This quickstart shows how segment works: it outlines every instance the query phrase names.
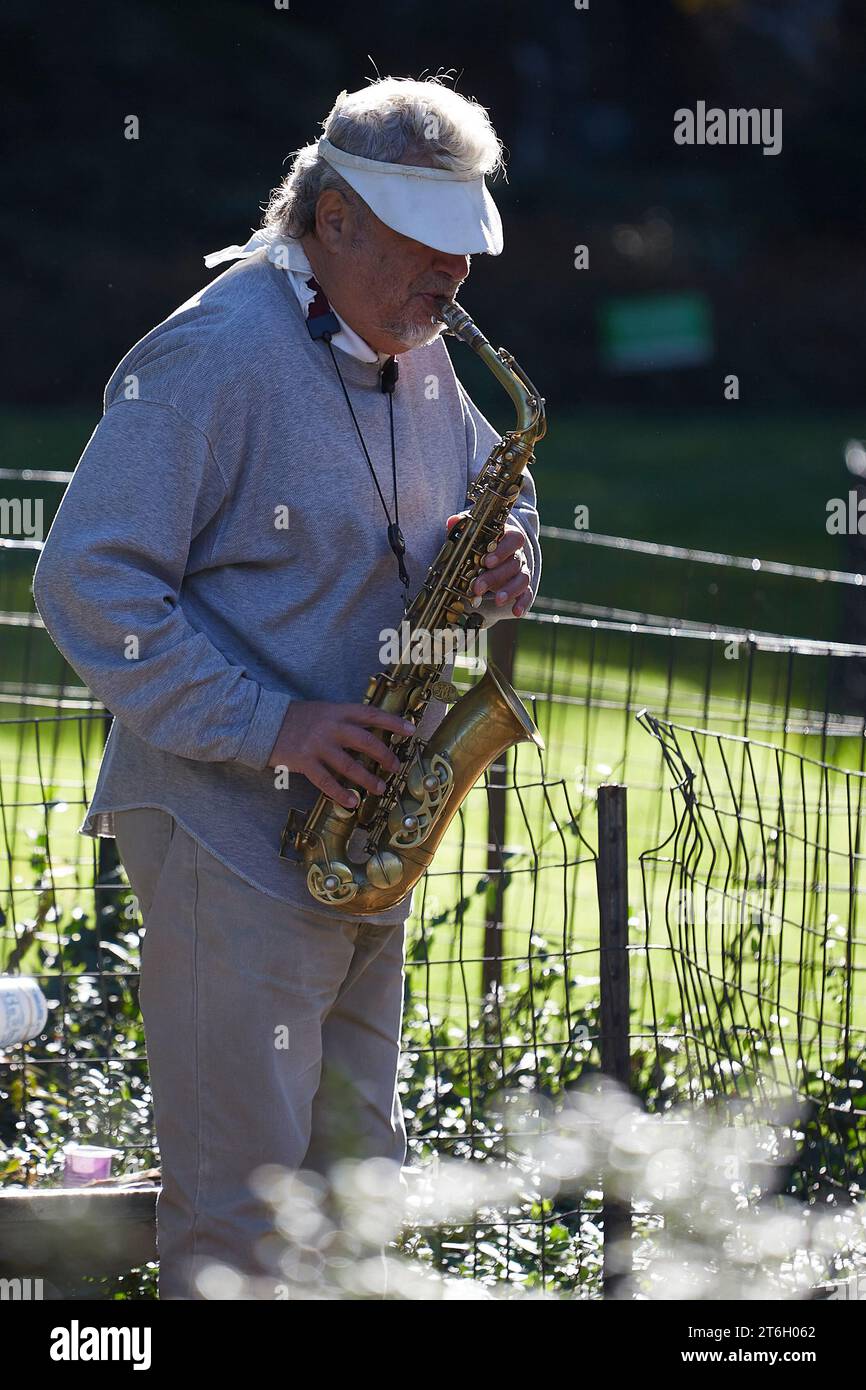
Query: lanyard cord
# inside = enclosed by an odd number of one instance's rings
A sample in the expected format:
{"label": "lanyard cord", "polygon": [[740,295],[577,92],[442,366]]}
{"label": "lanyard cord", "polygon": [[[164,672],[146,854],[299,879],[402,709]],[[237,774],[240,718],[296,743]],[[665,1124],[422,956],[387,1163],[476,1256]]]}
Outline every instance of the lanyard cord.
{"label": "lanyard cord", "polygon": [[407,590],[410,584],[410,577],[405,565],[405,542],[399,524],[399,510],[397,486],[396,459],[393,402],[393,385],[388,392],[393,491],[394,503],[394,519],[393,523],[368,450],[329,337],[326,341],[333,362],[368,465],[388,522],[388,542],[397,559],[400,579]]}

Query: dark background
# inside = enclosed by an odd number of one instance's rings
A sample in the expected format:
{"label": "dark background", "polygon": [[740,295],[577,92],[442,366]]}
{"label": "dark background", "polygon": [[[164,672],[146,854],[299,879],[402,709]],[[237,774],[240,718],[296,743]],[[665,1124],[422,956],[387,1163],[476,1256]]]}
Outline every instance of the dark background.
{"label": "dark background", "polygon": [[[293,0],[287,12],[263,0],[35,7],[13,0],[4,6],[4,46],[10,55],[2,225],[7,337],[3,422],[8,458],[17,466],[72,467],[98,415],[103,385],[128,346],[208,280],[203,254],[248,236],[291,151],[314,138],[337,93],[374,77],[452,70],[460,90],[486,105],[508,150],[508,181],[492,185],[506,225],[503,256],[476,258],[462,301],[491,338],[512,350],[547,396],[551,427],[544,457],[542,520],[570,526],[576,503],[589,504],[592,529],[803,559],[843,559],[825,527],[825,500],[848,486],[841,458],[847,437],[863,433],[866,27],[862,4],[833,0],[594,0],[584,12],[564,0],[470,5],[420,0],[364,5]],[[711,349],[698,364],[612,372],[603,359],[599,322],[607,304],[673,292],[697,294],[709,314]],[[757,147],[679,147],[673,141],[673,112],[702,100],[709,105],[783,108],[783,152],[770,158]],[[461,361],[458,367],[483,407],[501,423],[502,400]],[[724,376],[739,376],[740,401],[723,400]],[[587,244],[590,270],[574,270],[573,247]],[[140,139],[123,138],[128,114],[140,119]]]}

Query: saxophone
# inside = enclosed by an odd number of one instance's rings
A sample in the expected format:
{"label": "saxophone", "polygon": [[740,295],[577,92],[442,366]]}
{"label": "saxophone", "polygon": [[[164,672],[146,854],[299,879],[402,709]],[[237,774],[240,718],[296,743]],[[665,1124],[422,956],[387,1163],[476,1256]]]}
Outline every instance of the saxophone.
{"label": "saxophone", "polygon": [[[513,357],[504,348],[494,349],[466,312],[454,301],[444,303],[436,316],[480,357],[510,396],[517,413],[516,427],[504,435],[467,491],[468,513],[453,525],[421,588],[407,610],[404,624],[409,636],[391,669],[371,676],[364,701],[419,724],[432,698],[453,704],[430,738],[375,731],[402,762],[398,771],[381,775],[387,789],[379,795],[355,787],[361,801],[351,810],[322,794],[308,814],[293,809],[282,834],[280,854],[287,859],[290,844],[302,855],[309,892],[318,903],[361,916],[382,912],[405,898],[428,867],[450,823],[469,791],[490,764],[511,745],[528,740],[543,749],[543,740],[517,694],[491,662],[471,690],[458,699],[456,688],[440,678],[447,660],[417,660],[417,635],[477,630],[484,621],[474,610],[481,599],[472,593],[473,582],[484,569],[484,556],[497,545],[509,512],[519,494],[526,467],[534,460],[533,447],[546,431],[544,402]],[[372,769],[373,760],[358,752],[357,759]],[[420,655],[430,657],[429,643]]]}

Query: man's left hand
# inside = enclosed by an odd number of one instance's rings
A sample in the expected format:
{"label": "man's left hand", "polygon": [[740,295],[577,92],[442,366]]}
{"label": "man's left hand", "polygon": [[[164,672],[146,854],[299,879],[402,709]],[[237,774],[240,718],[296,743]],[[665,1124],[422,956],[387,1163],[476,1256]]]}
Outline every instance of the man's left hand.
{"label": "man's left hand", "polygon": [[[479,575],[473,585],[473,591],[477,596],[489,592],[494,594],[497,607],[511,603],[511,612],[516,617],[523,616],[531,601],[531,572],[525,551],[526,539],[521,527],[508,522],[495,549],[487,554],[484,559],[485,572]],[[451,527],[467,513],[463,512],[449,517],[446,522],[446,529],[450,531]]]}

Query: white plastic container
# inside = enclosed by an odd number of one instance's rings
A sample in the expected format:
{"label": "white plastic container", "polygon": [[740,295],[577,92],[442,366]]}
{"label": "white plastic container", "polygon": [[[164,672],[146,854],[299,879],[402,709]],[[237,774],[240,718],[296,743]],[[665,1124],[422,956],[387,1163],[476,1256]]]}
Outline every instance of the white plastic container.
{"label": "white plastic container", "polygon": [[31,977],[9,976],[0,976],[0,1050],[35,1038],[45,1030],[48,1012],[47,1001],[37,981]]}
{"label": "white plastic container", "polygon": [[102,1147],[71,1143],[64,1147],[64,1166],[63,1187],[80,1187],[94,1180],[101,1180],[110,1176],[113,1157],[118,1151]]}

